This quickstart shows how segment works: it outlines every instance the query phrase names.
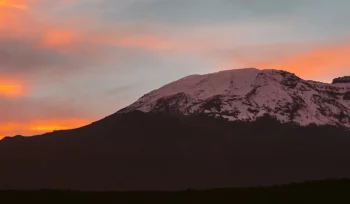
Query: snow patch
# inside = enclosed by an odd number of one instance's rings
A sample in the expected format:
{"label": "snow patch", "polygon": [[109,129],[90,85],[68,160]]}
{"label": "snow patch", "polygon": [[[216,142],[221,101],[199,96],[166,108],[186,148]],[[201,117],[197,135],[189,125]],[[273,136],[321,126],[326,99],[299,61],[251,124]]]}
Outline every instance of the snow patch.
{"label": "snow patch", "polygon": [[121,111],[126,112],[137,110],[145,112],[152,112],[169,111],[184,115],[203,114],[215,117],[220,117],[232,121],[253,121],[265,115],[271,116],[284,123],[292,123],[304,126],[312,124],[341,126],[350,128],[350,101],[343,99],[345,93],[350,91],[350,84],[329,84],[302,79],[291,73],[278,70],[261,70],[253,68],[248,68],[244,69],[230,70],[204,75],[191,75],[166,85],[145,95],[128,107]]}

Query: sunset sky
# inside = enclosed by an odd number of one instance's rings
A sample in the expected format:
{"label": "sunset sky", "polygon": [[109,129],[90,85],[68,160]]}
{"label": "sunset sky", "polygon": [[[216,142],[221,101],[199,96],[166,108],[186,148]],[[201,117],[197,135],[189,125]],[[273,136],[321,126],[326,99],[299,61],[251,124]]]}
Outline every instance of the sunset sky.
{"label": "sunset sky", "polygon": [[20,134],[31,135],[58,129],[74,128],[95,121],[115,112],[136,100],[142,95],[167,83],[190,74],[202,74],[227,69],[247,67],[282,69],[293,72],[304,78],[328,82],[337,76],[350,75],[350,0],[146,0],[0,0],[0,137]]}

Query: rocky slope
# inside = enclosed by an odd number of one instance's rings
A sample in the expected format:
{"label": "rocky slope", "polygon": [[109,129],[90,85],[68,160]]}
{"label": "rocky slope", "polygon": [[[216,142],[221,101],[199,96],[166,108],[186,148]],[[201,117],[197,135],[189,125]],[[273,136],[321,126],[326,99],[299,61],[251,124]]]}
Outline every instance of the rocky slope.
{"label": "rocky slope", "polygon": [[145,95],[128,107],[119,111],[122,113],[138,110],[145,112],[164,112],[176,115],[206,115],[218,118],[224,118],[230,121],[254,121],[263,116],[267,115],[272,117],[283,123],[291,123],[302,126],[307,126],[312,124],[321,125],[329,125],[350,128],[350,83],[341,83],[338,79],[336,83],[330,84],[312,81],[304,80],[293,74],[288,72],[276,70],[260,70],[253,68],[230,70],[204,75],[193,75],[186,77],[162,87]]}

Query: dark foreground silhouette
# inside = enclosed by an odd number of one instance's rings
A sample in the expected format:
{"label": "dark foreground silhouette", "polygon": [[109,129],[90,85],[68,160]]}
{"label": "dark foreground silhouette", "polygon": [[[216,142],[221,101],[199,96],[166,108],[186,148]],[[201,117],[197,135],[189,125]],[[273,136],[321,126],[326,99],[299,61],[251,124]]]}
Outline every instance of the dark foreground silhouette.
{"label": "dark foreground silhouette", "polygon": [[126,114],[115,114],[88,126],[74,130],[57,132],[29,138],[17,137],[0,141],[0,189],[38,189],[111,190],[133,191],[138,190],[181,190],[189,188],[198,189],[203,189],[283,184],[302,181],[346,178],[350,178],[350,133],[339,128],[329,127],[297,127],[290,124],[282,124],[270,118],[265,118],[253,123],[234,123],[200,116],[192,117],[179,117],[167,115],[136,112]]}
{"label": "dark foreground silhouette", "polygon": [[349,191],[350,187],[350,180],[329,180],[327,181],[320,181],[289,185],[260,188],[242,188],[222,189],[204,190],[200,191],[194,190],[190,190],[174,192],[93,192],[71,191],[39,190],[41,191],[0,191],[0,203],[48,203],[53,204],[72,203],[76,204],[83,203],[87,203],[106,204],[110,203],[131,204],[135,203],[170,204],[195,204],[208,203],[217,204],[228,203],[251,204],[301,204],[305,203],[309,204],[313,203],[317,204],[324,203],[350,203]]}

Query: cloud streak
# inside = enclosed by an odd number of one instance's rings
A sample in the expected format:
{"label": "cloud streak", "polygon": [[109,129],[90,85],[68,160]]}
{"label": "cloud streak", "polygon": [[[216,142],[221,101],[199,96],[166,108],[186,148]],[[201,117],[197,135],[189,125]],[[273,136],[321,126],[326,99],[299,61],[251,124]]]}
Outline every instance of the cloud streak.
{"label": "cloud streak", "polygon": [[30,136],[46,132],[56,131],[61,130],[65,130],[78,128],[89,124],[91,120],[83,119],[66,118],[64,119],[57,119],[51,120],[37,121],[29,122],[25,123],[13,122],[0,123],[0,139],[1,139],[6,136],[12,136],[13,132],[17,132],[18,135]]}
{"label": "cloud streak", "polygon": [[23,86],[19,82],[15,82],[6,80],[0,80],[0,96],[7,97],[19,97],[23,95],[24,95],[24,90]]}
{"label": "cloud streak", "polygon": [[0,8],[7,8],[22,9],[26,9],[28,8],[26,4],[24,4],[28,2],[28,0],[0,0]]}
{"label": "cloud streak", "polygon": [[289,71],[307,79],[321,79],[329,81],[334,77],[349,74],[350,60],[348,56],[350,49],[350,43],[343,43],[335,42],[330,44],[321,43],[317,44],[278,44],[248,47],[229,52],[225,57],[227,62],[222,65],[221,69],[227,69],[238,64],[244,67],[255,67],[263,69],[279,69]]}
{"label": "cloud streak", "polygon": [[345,44],[343,45],[338,45],[325,47],[320,49],[316,49],[308,52],[302,53],[292,56],[287,59],[279,61],[273,62],[268,66],[288,70],[295,73],[302,75],[308,78],[320,77],[325,78],[328,76],[332,76],[335,73],[339,75],[342,74],[348,74],[350,67],[350,60],[349,56],[350,50],[350,44]]}

